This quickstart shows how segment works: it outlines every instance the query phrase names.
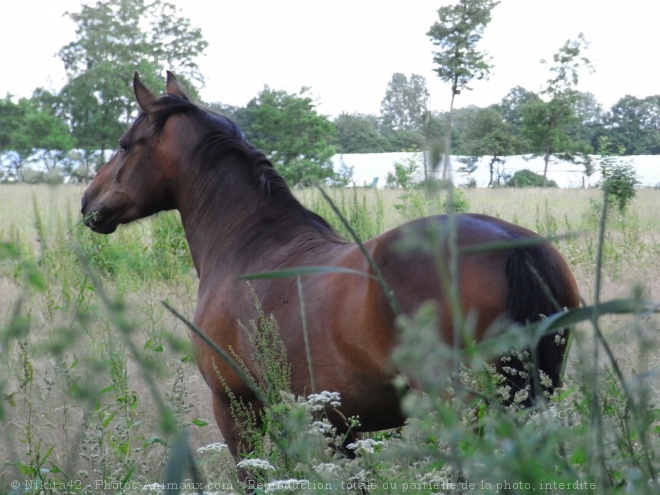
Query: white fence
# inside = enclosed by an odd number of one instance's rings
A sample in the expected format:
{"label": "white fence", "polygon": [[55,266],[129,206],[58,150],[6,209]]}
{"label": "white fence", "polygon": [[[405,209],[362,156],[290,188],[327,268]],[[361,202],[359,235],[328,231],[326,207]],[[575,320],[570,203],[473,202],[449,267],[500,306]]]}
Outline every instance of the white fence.
{"label": "white fence", "polygon": [[[399,153],[336,154],[332,159],[334,170],[339,171],[342,166],[353,168],[353,183],[358,186],[371,186],[377,177],[377,187],[381,188],[385,187],[388,173],[393,173],[395,163],[406,164],[413,160],[418,166],[417,179],[423,179],[424,161],[423,153]],[[590,177],[585,174],[584,167],[567,162],[554,160],[548,166],[548,178],[554,180],[561,188],[594,187],[601,178],[599,156],[592,156],[594,172]],[[619,158],[625,162],[631,164],[635,170],[641,187],[655,187],[660,185],[660,155],[643,155]],[[490,157],[483,157],[478,161],[476,170],[468,175],[460,170],[464,165],[457,156],[451,156],[450,176],[456,185],[465,185],[473,178],[478,187],[487,187],[490,173],[489,169]],[[504,164],[499,163],[495,165],[494,179],[513,175],[517,170],[527,169],[542,175],[544,166],[542,157],[532,159],[528,156],[511,156],[505,158]]]}

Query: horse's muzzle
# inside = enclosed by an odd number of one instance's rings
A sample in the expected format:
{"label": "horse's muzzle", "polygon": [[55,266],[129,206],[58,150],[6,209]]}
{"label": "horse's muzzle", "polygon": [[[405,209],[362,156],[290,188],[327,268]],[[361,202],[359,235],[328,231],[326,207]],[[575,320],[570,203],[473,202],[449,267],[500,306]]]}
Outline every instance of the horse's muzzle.
{"label": "horse's muzzle", "polygon": [[109,234],[114,232],[117,227],[117,223],[111,220],[107,215],[103,213],[102,209],[96,209],[88,208],[87,201],[83,195],[81,213],[83,216],[82,223],[96,233]]}

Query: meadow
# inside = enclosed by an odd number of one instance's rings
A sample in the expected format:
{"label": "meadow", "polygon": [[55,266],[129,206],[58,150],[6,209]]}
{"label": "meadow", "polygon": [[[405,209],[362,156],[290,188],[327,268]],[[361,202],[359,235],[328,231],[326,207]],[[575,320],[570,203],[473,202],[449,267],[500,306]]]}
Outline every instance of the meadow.
{"label": "meadow", "polygon": [[[403,407],[412,418],[404,429],[370,434],[354,446],[357,458],[349,462],[327,447],[337,440],[327,421],[311,416],[317,402],[340,400],[331,396],[302,399],[285,395],[269,412],[265,439],[243,466],[251,472],[255,493],[585,493],[658,493],[660,462],[658,317],[652,310],[660,298],[660,190],[642,189],[625,212],[611,207],[603,219],[603,193],[595,189],[468,189],[457,191],[453,204],[460,209],[501,217],[553,238],[576,275],[585,306],[596,310],[576,326],[564,386],[535,410],[498,407],[487,400],[469,405],[445,378],[432,376],[430,364],[447,353],[431,330],[433,315],[423,312],[402,322],[402,343],[393,358],[424,386],[406,396]],[[156,484],[168,479],[187,492],[200,485],[210,493],[239,493],[234,466],[213,420],[208,391],[193,363],[186,324],[163,307],[162,300],[190,318],[195,307],[196,279],[177,213],[169,212],[122,227],[112,236],[95,235],[80,223],[79,203],[84,186],[1,185],[0,190],[0,368],[0,493],[143,493],[162,489]],[[349,189],[328,191],[342,213],[362,238],[368,238],[418,216],[446,211],[452,207],[445,192]],[[488,393],[490,383],[478,352],[472,352],[455,380],[467,389]],[[316,189],[295,192],[304,204],[328,218],[341,233],[345,229]],[[287,439],[285,449],[275,437]]]}

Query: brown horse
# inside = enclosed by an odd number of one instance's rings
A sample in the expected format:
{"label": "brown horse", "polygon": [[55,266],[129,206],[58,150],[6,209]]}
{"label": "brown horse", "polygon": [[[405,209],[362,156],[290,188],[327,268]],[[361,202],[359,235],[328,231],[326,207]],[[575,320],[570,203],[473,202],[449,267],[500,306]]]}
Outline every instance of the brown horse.
{"label": "brown horse", "polygon": [[[250,341],[238,324],[257,319],[254,299],[241,275],[297,267],[342,267],[374,275],[374,270],[356,244],[342,239],[323,218],[301,206],[265,155],[251,146],[235,123],[190,102],[171,73],[167,76],[167,94],[158,98],[134,75],[134,91],[141,113],[119,142],[119,149],[98,173],[82,197],[82,212],[86,226],[99,233],[111,234],[119,225],[165,210],[178,208],[199,280],[198,300],[193,322],[216,344],[240,357],[257,377]],[[340,273],[314,274],[303,277],[303,296],[315,390],[337,391],[341,396],[341,412],[345,417],[358,416],[364,432],[401,426],[405,420],[400,409],[400,393],[392,383],[397,373],[388,356],[397,343],[396,314],[380,283],[372,278]],[[555,248],[543,241],[506,249],[465,253],[466,246],[540,238],[530,230],[484,215],[457,215],[452,217],[457,247],[464,252],[458,256],[458,295],[463,314],[476,315],[474,339],[481,340],[492,323],[506,320],[522,323],[580,304],[576,284],[568,266]],[[438,254],[421,249],[402,251],[399,240],[405,235],[448,231],[449,215],[420,219],[363,243],[393,294],[402,313],[410,315],[425,301],[434,301],[438,307],[440,337],[446,344],[454,343],[453,314],[439,276]],[[295,394],[313,393],[307,364],[299,297],[295,278],[256,280],[251,285],[266,315],[274,315],[291,364],[291,388]],[[219,428],[233,455],[238,456],[241,432],[230,412],[230,398],[218,375],[222,376],[233,395],[258,408],[260,404],[252,390],[197,336],[192,336],[198,366],[212,392],[214,412]],[[566,341],[550,335],[542,338],[535,350],[538,366],[558,385]]]}

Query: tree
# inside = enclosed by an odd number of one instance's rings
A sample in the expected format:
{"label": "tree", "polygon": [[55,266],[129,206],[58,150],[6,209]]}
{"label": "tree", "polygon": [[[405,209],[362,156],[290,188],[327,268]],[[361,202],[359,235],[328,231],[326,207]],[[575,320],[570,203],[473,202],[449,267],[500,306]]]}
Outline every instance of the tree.
{"label": "tree", "polygon": [[542,94],[546,99],[531,99],[520,108],[522,120],[522,133],[529,143],[533,156],[541,156],[544,160],[544,182],[547,182],[547,172],[550,161],[555,158],[584,165],[587,173],[591,174],[591,163],[587,154],[592,149],[590,144],[574,132],[579,120],[576,110],[581,94],[574,89],[578,82],[578,70],[584,66],[591,68],[589,60],[581,54],[589,46],[581,33],[576,40],[568,40],[553,57],[554,65],[549,68],[552,76]]}
{"label": "tree", "polygon": [[589,143],[591,149],[597,149],[600,136],[604,134],[604,127],[605,113],[601,104],[598,102],[593,94],[589,92],[577,92],[574,107],[577,120],[575,128],[570,132],[577,140]]}
{"label": "tree", "polygon": [[176,72],[180,80],[186,80],[189,94],[196,98],[195,82],[202,83],[195,59],[207,46],[199,29],[192,27],[189,20],[180,16],[176,7],[161,0],[102,0],[93,5],[83,5],[80,12],[67,14],[77,25],[76,40],[63,47],[59,53],[66,69],[68,81],[60,94],[62,113],[71,127],[78,148],[89,152],[114,148],[116,141],[126,125],[136,113],[132,91],[132,75],[137,69],[145,83],[159,84],[161,70],[168,69]]}
{"label": "tree", "polygon": [[4,100],[0,100],[0,151],[7,152],[9,159],[6,165],[8,177],[18,181],[25,180],[24,165],[32,161],[37,161],[44,166],[47,172],[53,171],[58,161],[71,149],[73,142],[68,129],[65,124],[50,111],[42,105],[37,93],[30,99],[22,98],[15,104],[8,95]]}
{"label": "tree", "polygon": [[660,95],[649,96],[643,99],[628,95],[619,100],[610,110],[605,118],[607,136],[612,145],[625,149],[625,154],[629,155],[646,154],[660,154]]}
{"label": "tree", "polygon": [[428,107],[430,95],[426,86],[426,81],[424,77],[413,73],[409,80],[403,73],[394,73],[389,83],[384,97],[381,103],[381,122],[384,128],[390,131],[412,131],[423,134],[425,120],[429,111]]}
{"label": "tree", "polygon": [[237,122],[255,146],[267,152],[281,175],[292,185],[308,184],[334,178],[334,173],[330,159],[335,153],[334,147],[330,144],[335,138],[335,128],[328,118],[317,113],[313,99],[308,94],[308,88],[303,88],[299,94],[291,94],[265,87],[256,98],[252,99],[244,109],[237,110],[234,116]]}
{"label": "tree", "polygon": [[337,137],[337,151],[340,153],[376,153],[389,151],[388,140],[378,131],[378,119],[375,115],[353,114],[342,113],[334,121]]}
{"label": "tree", "polygon": [[486,53],[477,50],[477,45],[481,39],[484,30],[491,20],[491,11],[500,2],[492,0],[461,0],[454,6],[441,7],[438,11],[439,20],[433,24],[427,34],[438,48],[433,59],[437,66],[436,71],[441,80],[448,82],[451,86],[451,97],[445,133],[444,157],[442,178],[446,179],[449,166],[449,157],[451,153],[451,137],[452,115],[455,97],[464,89],[469,89],[468,84],[474,79],[483,79],[488,76],[491,66]]}
{"label": "tree", "polygon": [[493,186],[493,178],[497,164],[504,164],[507,156],[514,154],[519,145],[512,124],[505,121],[499,106],[494,105],[486,108],[479,108],[473,114],[463,134],[463,148],[470,157],[468,164],[475,163],[478,157],[490,156],[489,169],[489,180],[488,187]]}
{"label": "tree", "polygon": [[[387,140],[388,144],[387,151],[406,151],[428,149],[430,144],[441,136],[443,127],[437,116],[429,108],[430,95],[427,88],[425,77],[413,73],[409,78],[401,73],[394,73],[389,83],[384,97],[381,103],[380,129],[382,134]],[[428,166],[425,153],[424,168],[424,176],[426,179]]]}
{"label": "tree", "polygon": [[[539,95],[520,86],[516,86],[509,91],[501,100],[500,107],[504,121],[512,125],[517,136],[522,139],[522,115],[521,110],[526,103],[540,100]],[[525,146],[521,141],[521,146]]]}

